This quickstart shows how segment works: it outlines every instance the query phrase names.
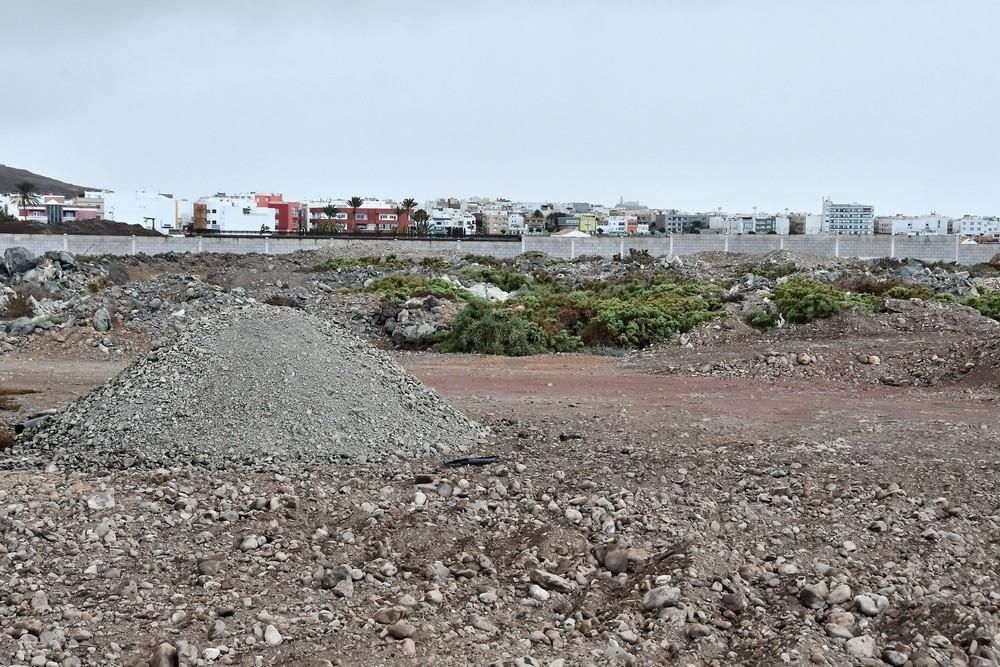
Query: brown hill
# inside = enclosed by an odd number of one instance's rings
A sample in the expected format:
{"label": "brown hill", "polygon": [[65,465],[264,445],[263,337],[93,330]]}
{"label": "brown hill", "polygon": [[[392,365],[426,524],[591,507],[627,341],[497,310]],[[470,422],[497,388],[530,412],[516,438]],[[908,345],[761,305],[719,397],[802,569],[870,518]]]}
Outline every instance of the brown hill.
{"label": "brown hill", "polygon": [[86,190],[94,190],[98,188],[75,185],[37,174],[23,169],[19,169],[0,164],[0,193],[11,193],[15,191],[16,184],[26,181],[32,183],[39,194],[50,194],[70,196],[76,196],[81,194]]}

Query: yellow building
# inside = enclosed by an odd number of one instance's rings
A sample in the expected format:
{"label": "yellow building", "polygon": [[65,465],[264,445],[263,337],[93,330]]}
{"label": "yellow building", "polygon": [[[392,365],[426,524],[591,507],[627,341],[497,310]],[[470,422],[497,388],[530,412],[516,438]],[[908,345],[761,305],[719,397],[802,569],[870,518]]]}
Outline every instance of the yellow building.
{"label": "yellow building", "polygon": [[597,216],[591,213],[582,213],[577,216],[579,220],[579,232],[596,233],[598,224]]}

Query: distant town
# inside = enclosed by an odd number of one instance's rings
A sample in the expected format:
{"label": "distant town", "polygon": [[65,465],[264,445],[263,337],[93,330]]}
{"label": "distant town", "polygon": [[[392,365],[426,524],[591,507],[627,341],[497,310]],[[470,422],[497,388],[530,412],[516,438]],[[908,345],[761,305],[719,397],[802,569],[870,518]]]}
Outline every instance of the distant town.
{"label": "distant town", "polygon": [[611,206],[586,202],[532,202],[474,197],[465,199],[443,198],[419,203],[411,197],[397,200],[357,196],[306,201],[286,201],[281,194],[216,194],[195,200],[148,192],[88,191],[76,197],[35,191],[31,183],[23,183],[12,193],[0,195],[0,220],[50,224],[92,220],[102,220],[139,225],[164,234],[306,234],[486,236],[546,234],[576,237],[601,236],[639,236],[679,234],[866,235],[880,234],[913,236],[960,235],[978,243],[1000,241],[1000,217],[975,215],[952,217],[933,212],[916,215],[877,215],[872,205],[823,199],[818,212],[725,212],[721,210],[692,212],[654,207],[622,199]]}

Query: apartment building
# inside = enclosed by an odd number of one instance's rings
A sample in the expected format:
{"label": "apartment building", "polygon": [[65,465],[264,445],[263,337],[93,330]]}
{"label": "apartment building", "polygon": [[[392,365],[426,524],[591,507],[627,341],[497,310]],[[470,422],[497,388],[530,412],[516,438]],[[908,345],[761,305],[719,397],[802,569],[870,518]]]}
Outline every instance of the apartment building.
{"label": "apartment building", "polygon": [[129,224],[137,224],[153,230],[168,233],[179,229],[178,203],[172,196],[157,193],[139,192],[103,192],[101,196],[101,215],[104,219]]}
{"label": "apartment building", "polygon": [[822,232],[829,234],[856,235],[870,235],[874,233],[874,225],[875,219],[873,206],[855,203],[847,204],[834,203],[831,199],[823,199],[823,221]]}
{"label": "apartment building", "polygon": [[787,235],[790,231],[790,222],[789,217],[782,215],[755,214],[714,215],[709,217],[709,230],[720,234],[776,234]]}
{"label": "apartment building", "polygon": [[931,213],[930,215],[912,216],[899,215],[877,217],[875,224],[875,233],[880,234],[919,236],[948,234],[950,221],[948,217]]}
{"label": "apartment building", "polygon": [[228,195],[219,194],[214,196],[201,198],[194,204],[193,225],[195,231],[211,233],[259,233],[263,230],[272,231],[276,229],[277,218],[275,209],[260,205],[263,200],[259,200],[255,194]]}
{"label": "apartment building", "polygon": [[960,218],[952,219],[949,226],[950,233],[976,237],[987,237],[1000,238],[1000,217],[992,216],[980,216],[966,215]]}
{"label": "apartment building", "polygon": [[[309,228],[332,221],[342,223],[344,230],[348,233],[378,233],[382,234],[405,233],[411,222],[412,211],[406,211],[393,201],[370,198],[364,200],[356,209],[351,207],[346,200],[313,201],[307,205]],[[333,207],[336,211],[331,219],[326,212],[328,207]]]}

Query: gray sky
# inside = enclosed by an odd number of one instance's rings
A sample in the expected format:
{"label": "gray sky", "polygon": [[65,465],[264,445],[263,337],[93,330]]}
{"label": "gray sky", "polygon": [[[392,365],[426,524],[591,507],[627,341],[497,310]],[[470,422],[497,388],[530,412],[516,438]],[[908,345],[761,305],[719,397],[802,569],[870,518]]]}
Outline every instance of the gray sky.
{"label": "gray sky", "polygon": [[0,162],[83,184],[119,189],[147,189],[197,195],[218,191],[278,191],[295,198],[357,194],[393,197],[506,196],[514,199],[616,201],[619,195],[661,207],[819,210],[822,196],[875,204],[879,212],[1000,213],[1000,2],[996,0],[483,0],[162,0],[34,0],[0,7],[0,55],[8,73],[0,115]]}

